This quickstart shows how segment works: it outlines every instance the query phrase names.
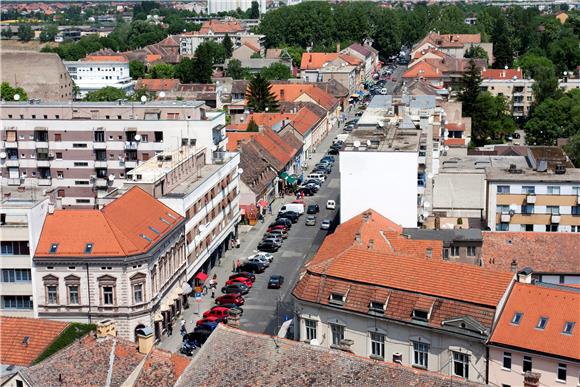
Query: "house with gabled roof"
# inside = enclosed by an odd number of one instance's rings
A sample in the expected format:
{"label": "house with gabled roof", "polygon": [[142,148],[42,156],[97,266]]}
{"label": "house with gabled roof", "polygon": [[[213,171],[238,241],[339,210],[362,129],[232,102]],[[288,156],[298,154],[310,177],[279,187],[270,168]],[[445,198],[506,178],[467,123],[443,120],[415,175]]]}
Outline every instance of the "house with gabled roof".
{"label": "house with gabled roof", "polygon": [[514,278],[513,273],[503,273],[464,264],[447,262],[441,259],[442,241],[416,240],[404,235],[402,227],[372,210],[367,210],[337,227],[336,231],[327,237],[318,252],[306,265],[292,293],[296,301],[295,337],[302,341],[327,348],[346,349],[357,355],[379,361],[392,361],[422,369],[440,372],[470,381],[486,383],[486,342]]}
{"label": "house with gabled roof", "polygon": [[309,82],[327,82],[333,78],[347,88],[351,93],[357,90],[365,79],[365,62],[357,57],[346,53],[339,52],[331,53],[307,52],[302,55],[300,68],[301,74],[301,78]]}
{"label": "house with gabled roof", "polygon": [[33,261],[35,266],[33,282],[35,289],[38,317],[56,320],[75,321],[88,323],[108,319],[116,323],[119,336],[134,340],[137,330],[149,327],[157,339],[182,310],[184,303],[183,289],[186,275],[187,263],[184,218],[140,188],[134,187],[101,209],[57,210],[46,216]]}

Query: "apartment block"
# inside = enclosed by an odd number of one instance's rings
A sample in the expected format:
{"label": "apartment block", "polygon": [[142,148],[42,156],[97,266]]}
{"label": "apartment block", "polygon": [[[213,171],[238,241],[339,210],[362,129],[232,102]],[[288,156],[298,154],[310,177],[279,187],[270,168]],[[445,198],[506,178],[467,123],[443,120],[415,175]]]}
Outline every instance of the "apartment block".
{"label": "apartment block", "polygon": [[43,187],[58,208],[95,206],[98,198],[123,184],[127,173],[141,163],[154,157],[156,153],[186,145],[195,149],[205,149],[209,160],[213,151],[225,150],[227,139],[225,132],[225,115],[221,112],[207,112],[203,107],[203,103],[195,101],[155,101],[144,103],[120,102],[95,103],[82,102],[66,103],[1,103],[2,128],[0,154],[0,168],[3,186],[26,187]]}
{"label": "apartment block", "polygon": [[0,206],[0,233],[1,255],[0,266],[1,272],[0,283],[0,316],[35,317],[34,293],[32,273],[32,258],[39,240],[44,221],[49,209],[49,199],[41,196],[39,192],[35,193],[4,192]]}
{"label": "apartment block", "polygon": [[513,116],[517,118],[523,118],[528,116],[534,100],[533,95],[533,88],[534,80],[524,78],[522,70],[518,69],[484,69],[481,73],[482,80],[481,87],[481,91],[486,91],[495,96],[504,96],[510,104]]}
{"label": "apartment block", "polygon": [[132,94],[135,83],[130,76],[129,67],[129,62],[124,56],[89,56],[86,60],[78,61],[65,61],[64,64],[71,78],[79,88],[80,94],[75,97],[80,98],[84,97],[87,93],[95,91],[105,87],[114,87],[122,90],[127,94]]}

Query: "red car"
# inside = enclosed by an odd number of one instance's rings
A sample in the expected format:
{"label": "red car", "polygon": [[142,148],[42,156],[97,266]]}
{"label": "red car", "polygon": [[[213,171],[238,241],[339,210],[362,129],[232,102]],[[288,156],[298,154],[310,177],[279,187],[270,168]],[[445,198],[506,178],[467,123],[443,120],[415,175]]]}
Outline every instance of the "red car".
{"label": "red car", "polygon": [[203,313],[203,318],[217,317],[220,318],[227,318],[228,314],[229,308],[217,306]]}
{"label": "red car", "polygon": [[213,316],[209,316],[202,319],[201,319],[196,322],[196,326],[199,326],[206,323],[220,323],[224,321],[224,319],[223,317]]}
{"label": "red car", "polygon": [[236,277],[238,278],[230,279],[224,283],[227,285],[225,286],[234,284],[239,283],[245,284],[248,288],[251,288],[253,286],[253,282],[248,278],[244,277]]}
{"label": "red car", "polygon": [[244,305],[245,301],[243,297],[238,293],[230,293],[232,294],[227,294],[216,298],[215,303],[219,305],[224,304],[234,304],[238,306]]}
{"label": "red car", "polygon": [[275,230],[280,230],[288,232],[288,228],[286,226],[282,225],[274,225],[276,226],[272,226],[268,227],[267,232],[269,233]]}

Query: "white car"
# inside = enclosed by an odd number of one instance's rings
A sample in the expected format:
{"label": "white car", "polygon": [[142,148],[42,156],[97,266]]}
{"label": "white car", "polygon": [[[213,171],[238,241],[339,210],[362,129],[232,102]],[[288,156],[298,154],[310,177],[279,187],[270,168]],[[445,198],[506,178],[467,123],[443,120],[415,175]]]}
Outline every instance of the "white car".
{"label": "white car", "polygon": [[270,262],[272,262],[274,258],[274,257],[271,253],[263,252],[258,252],[258,253],[248,258],[258,257],[262,257],[266,259]]}
{"label": "white car", "polygon": [[329,230],[331,223],[331,221],[329,220],[323,220],[321,223],[320,229],[323,230]]}
{"label": "white car", "polygon": [[326,204],[326,209],[333,210],[337,209],[336,208],[336,202],[333,200],[328,200]]}
{"label": "white car", "polygon": [[256,263],[261,264],[267,267],[270,265],[270,261],[267,259],[263,257],[259,256],[253,256],[248,259],[248,262],[252,263]]}

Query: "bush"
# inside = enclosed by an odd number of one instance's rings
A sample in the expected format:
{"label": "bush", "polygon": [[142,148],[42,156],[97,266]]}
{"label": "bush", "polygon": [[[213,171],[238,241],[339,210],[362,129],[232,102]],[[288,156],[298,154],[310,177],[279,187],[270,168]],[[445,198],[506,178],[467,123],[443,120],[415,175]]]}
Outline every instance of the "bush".
{"label": "bush", "polygon": [[53,354],[66,347],[72,343],[76,340],[84,336],[88,333],[95,330],[97,325],[91,324],[71,323],[50,346],[46,348],[43,352],[34,362],[34,365],[42,361],[47,358]]}

